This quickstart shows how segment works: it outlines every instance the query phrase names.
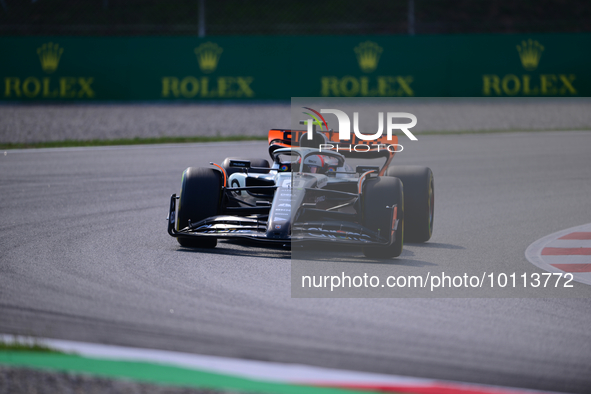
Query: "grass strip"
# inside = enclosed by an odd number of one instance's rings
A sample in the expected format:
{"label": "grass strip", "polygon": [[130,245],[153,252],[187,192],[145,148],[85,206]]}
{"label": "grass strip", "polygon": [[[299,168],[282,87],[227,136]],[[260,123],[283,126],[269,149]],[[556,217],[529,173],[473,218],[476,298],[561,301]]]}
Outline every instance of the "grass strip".
{"label": "grass strip", "polygon": [[215,142],[238,141],[267,140],[266,136],[195,136],[191,137],[166,137],[144,138],[118,139],[100,140],[102,139],[86,140],[69,140],[23,143],[0,143],[0,149],[22,149],[45,148],[81,147],[104,146],[117,146],[151,144],[167,144],[190,143],[202,143]]}
{"label": "grass strip", "polygon": [[48,353],[64,353],[58,350],[57,350],[35,341],[22,341],[16,340],[8,342],[4,341],[0,339],[0,352],[25,352]]}
{"label": "grass strip", "polygon": [[[13,149],[57,148],[70,147],[116,146],[137,145],[195,143],[222,142],[267,140],[267,136],[194,136],[192,137],[161,137],[147,138],[113,139],[104,140],[100,139],[88,140],[69,140],[38,142],[24,143],[4,143],[0,142],[0,149],[4,150]],[[413,131],[413,134],[420,135],[451,135],[474,134],[508,133],[525,132],[541,132],[564,131],[591,131],[590,127],[582,127],[580,128],[544,129],[497,129],[475,130],[452,130],[436,131],[432,130],[422,131]]]}
{"label": "grass strip", "polygon": [[351,394],[358,391],[342,389],[295,385],[281,383],[257,381],[239,377],[189,369],[175,366],[142,362],[96,359],[66,354],[23,352],[13,352],[0,352],[0,364],[16,367],[24,367],[73,373],[87,374],[109,378],[123,378],[142,382],[173,386],[230,390],[237,390],[241,392],[272,394]]}

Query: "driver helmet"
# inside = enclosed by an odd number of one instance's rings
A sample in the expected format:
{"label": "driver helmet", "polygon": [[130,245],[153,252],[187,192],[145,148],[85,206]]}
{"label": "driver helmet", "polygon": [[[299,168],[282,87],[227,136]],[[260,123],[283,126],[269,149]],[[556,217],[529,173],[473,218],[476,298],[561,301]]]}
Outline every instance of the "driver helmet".
{"label": "driver helmet", "polygon": [[338,164],[338,159],[327,155],[314,154],[306,157],[304,161],[304,172],[315,173],[319,173],[332,172],[336,171],[336,168]]}
{"label": "driver helmet", "polygon": [[310,155],[305,158],[304,163],[304,172],[315,173],[320,173],[324,165],[324,160],[322,156],[323,155]]}

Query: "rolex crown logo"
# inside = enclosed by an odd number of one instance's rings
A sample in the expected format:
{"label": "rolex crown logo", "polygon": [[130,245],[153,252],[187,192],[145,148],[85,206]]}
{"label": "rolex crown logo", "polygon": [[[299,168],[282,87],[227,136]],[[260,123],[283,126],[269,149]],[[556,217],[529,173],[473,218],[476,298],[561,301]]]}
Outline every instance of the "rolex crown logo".
{"label": "rolex crown logo", "polygon": [[60,59],[64,49],[58,46],[60,45],[50,42],[43,45],[37,49],[37,51],[41,64],[43,71],[47,73],[51,73],[55,72],[58,67]]}
{"label": "rolex crown logo", "polygon": [[363,72],[369,73],[374,71],[377,67],[381,54],[384,50],[379,45],[371,41],[367,41],[360,44],[354,48],[357,58],[360,67]]}
{"label": "rolex crown logo", "polygon": [[211,42],[207,42],[200,45],[199,47],[195,48],[195,52],[201,70],[205,73],[210,73],[214,71],[217,67],[219,59],[223,50],[223,49],[216,44]]}
{"label": "rolex crown logo", "polygon": [[537,41],[530,39],[527,41],[522,41],[521,45],[516,46],[523,66],[526,70],[531,71],[536,69],[540,60],[544,47]]}

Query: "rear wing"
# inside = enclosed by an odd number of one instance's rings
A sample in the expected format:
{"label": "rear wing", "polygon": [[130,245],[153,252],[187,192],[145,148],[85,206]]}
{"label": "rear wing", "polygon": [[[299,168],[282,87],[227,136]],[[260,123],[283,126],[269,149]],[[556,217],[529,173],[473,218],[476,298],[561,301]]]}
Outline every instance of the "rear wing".
{"label": "rear wing", "polygon": [[339,133],[332,130],[326,131],[316,131],[313,140],[308,140],[306,130],[276,129],[270,129],[268,135],[268,140],[270,152],[281,147],[298,147],[302,146],[315,147],[323,143],[323,149],[337,151],[347,157],[389,157],[388,162],[391,160],[396,150],[388,147],[398,145],[398,137],[392,134],[392,139],[388,140],[387,135],[383,135],[375,140],[360,140],[354,133],[350,141],[345,141],[339,140]]}

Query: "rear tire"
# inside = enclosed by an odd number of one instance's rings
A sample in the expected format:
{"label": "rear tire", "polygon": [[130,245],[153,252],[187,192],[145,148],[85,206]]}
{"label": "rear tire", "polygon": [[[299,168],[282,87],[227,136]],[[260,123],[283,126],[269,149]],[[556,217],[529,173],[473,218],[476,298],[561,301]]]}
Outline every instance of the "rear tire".
{"label": "rear tire", "polygon": [[399,178],[403,184],[405,196],[405,238],[407,242],[418,243],[422,243],[428,241],[432,236],[434,216],[434,185],[433,174],[430,168],[419,166],[390,166],[386,171],[386,176]]}
{"label": "rear tire", "polygon": [[[228,177],[234,173],[243,170],[235,167],[229,167],[230,160],[245,160],[250,161],[251,166],[254,167],[270,168],[269,162],[267,160],[258,158],[249,158],[251,159],[243,158],[231,157],[226,159],[222,162],[222,166],[226,172]],[[270,170],[259,170],[253,169],[248,171],[251,173],[268,173]]]}
{"label": "rear tire", "polygon": [[[209,217],[217,215],[220,203],[222,187],[222,174],[217,170],[209,168],[201,168],[189,167],[184,171],[178,208],[177,223],[177,231],[188,226],[188,222],[195,223]],[[194,236],[190,237],[177,237],[177,240],[181,246],[187,247],[214,248],[217,244],[217,239],[212,237],[203,237]]]}
{"label": "rear tire", "polygon": [[[386,259],[400,256],[403,248],[404,228],[404,204],[403,187],[402,182],[398,179],[390,177],[377,177],[379,178],[367,180],[364,189],[362,205],[363,207],[363,223],[365,227],[382,234],[392,231],[396,222],[394,219],[398,219],[398,226],[394,234],[393,241],[389,246],[367,246],[363,248],[364,255],[369,258]],[[386,208],[392,206],[396,203],[396,218],[393,217],[392,208]]]}

